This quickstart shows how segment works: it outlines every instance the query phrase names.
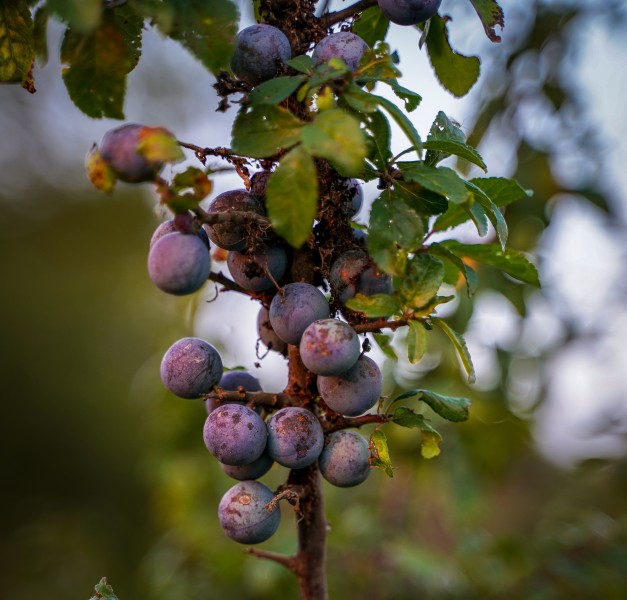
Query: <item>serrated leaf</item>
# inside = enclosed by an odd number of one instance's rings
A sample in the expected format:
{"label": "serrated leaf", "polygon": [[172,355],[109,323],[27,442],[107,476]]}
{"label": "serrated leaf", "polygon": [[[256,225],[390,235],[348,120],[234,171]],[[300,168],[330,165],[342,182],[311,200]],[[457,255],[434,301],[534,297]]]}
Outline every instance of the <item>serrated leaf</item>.
{"label": "serrated leaf", "polygon": [[257,158],[264,158],[272,156],[281,150],[292,147],[300,141],[301,130],[305,124],[290,112],[285,109],[272,105],[258,106],[249,111],[241,111],[235,120],[232,131],[232,150],[238,154]]}
{"label": "serrated leaf", "polygon": [[521,253],[509,248],[503,250],[499,244],[463,244],[454,240],[447,240],[441,243],[458,256],[466,257],[496,268],[514,278],[540,288],[540,283],[536,267]]}
{"label": "serrated leaf", "polygon": [[[512,179],[502,178],[475,178],[469,181],[475,186],[483,190],[496,206],[501,207],[505,206],[511,203],[530,196],[531,192],[521,187],[519,183]],[[466,221],[470,218],[468,207],[454,205],[450,205],[446,213],[439,218],[434,225],[434,231],[442,231],[449,228],[454,227]],[[480,231],[480,236],[485,234]],[[472,216],[477,217],[476,213]]]}
{"label": "serrated leaf", "polygon": [[372,333],[373,337],[381,350],[386,357],[397,362],[398,358],[396,353],[391,345],[391,338],[387,335],[380,333]]}
{"label": "serrated leaf", "polygon": [[194,195],[199,201],[207,197],[211,192],[213,188],[213,182],[204,171],[196,167],[188,167],[185,171],[174,176],[171,188],[174,192],[179,193],[187,189],[192,189]]}
{"label": "serrated leaf", "polygon": [[475,194],[476,201],[481,205],[485,213],[495,229],[502,249],[505,249],[508,236],[508,229],[507,224],[502,214],[499,209],[483,191],[483,190],[470,182],[466,182],[466,186],[471,192]]}
{"label": "serrated leaf", "polygon": [[463,275],[466,281],[468,297],[472,297],[477,289],[478,283],[478,278],[476,272],[469,266],[458,256],[448,248],[437,243],[432,243],[429,247],[429,252],[438,256],[448,261],[456,267],[459,272]]}
{"label": "serrated leaf", "polygon": [[431,409],[443,418],[452,422],[461,422],[466,421],[469,417],[469,411],[471,403],[468,399],[461,397],[452,397],[443,395],[427,390],[419,390],[421,397],[419,399],[429,405]]}
{"label": "serrated leaf", "polygon": [[353,109],[366,114],[370,114],[376,112],[378,109],[378,104],[371,94],[365,91],[353,82],[352,81],[342,95],[342,100]]}
{"label": "serrated leaf", "polygon": [[257,86],[249,95],[249,100],[252,106],[267,104],[267,105],[278,104],[292,95],[302,84],[306,80],[306,76],[302,75],[294,76],[276,77]]}
{"label": "serrated leaf", "polygon": [[349,74],[351,71],[344,61],[334,58],[327,63],[320,65],[314,69],[314,71],[310,78],[309,83],[309,88],[316,88]]}
{"label": "serrated leaf", "polygon": [[165,6],[171,10],[171,22],[167,24],[159,21],[158,25],[162,32],[179,42],[197,58],[212,74],[217,75],[221,70],[228,69],[232,53],[232,44],[237,31],[239,16],[236,5],[230,0],[164,0]]}
{"label": "serrated leaf", "polygon": [[393,473],[386,436],[380,429],[377,429],[371,434],[369,448],[370,446],[370,465],[376,467],[381,467],[389,477],[393,477]]}
{"label": "serrated leaf", "polygon": [[466,201],[468,197],[468,193],[465,182],[456,172],[447,167],[431,167],[426,165],[420,161],[413,161],[411,162],[398,162],[397,164],[405,179],[418,183],[430,190],[446,197],[452,202],[456,204],[460,204]]}
{"label": "serrated leaf", "polygon": [[138,153],[145,157],[148,161],[153,162],[174,163],[179,162],[185,158],[182,150],[175,136],[163,127],[144,127],[140,132],[136,149]]}
{"label": "serrated leaf", "polygon": [[429,254],[423,253],[416,253],[407,263],[406,272],[401,282],[399,292],[404,304],[414,309],[420,309],[434,299],[443,281],[444,275],[444,267],[442,262]]}
{"label": "serrated leaf", "polygon": [[475,196],[471,195],[467,201],[458,205],[450,203],[448,210],[438,218],[433,225],[433,231],[442,231],[457,225],[470,219],[475,225],[480,236],[484,237],[488,233],[489,227],[488,219],[482,206],[475,201]]}
{"label": "serrated leaf", "polygon": [[7,83],[23,83],[27,81],[35,56],[33,20],[27,2],[16,0],[11,2],[0,2],[0,82]]}
{"label": "serrated leaf", "polygon": [[91,600],[118,600],[116,596],[112,587],[107,582],[107,578],[103,577],[97,585],[96,583],[95,589],[96,595],[89,599]]}
{"label": "serrated leaf", "polygon": [[433,316],[430,320],[441,329],[452,342],[456,350],[468,377],[468,382],[472,384],[476,379],[473,363],[465,341],[462,335],[452,329],[446,322],[441,319]]}
{"label": "serrated leaf", "polygon": [[[432,166],[452,155],[459,157],[479,167],[487,173],[487,168],[480,154],[473,148],[463,143],[451,140],[428,140],[424,143],[424,147],[427,151],[432,153],[431,155],[427,154],[425,161],[426,164]],[[437,160],[434,160],[433,156],[437,156]]]}
{"label": "serrated leaf", "polygon": [[344,304],[350,309],[358,312],[362,312],[366,317],[390,317],[400,313],[402,308],[398,298],[385,294],[375,294],[370,296],[366,296],[362,294],[358,294]]}
{"label": "serrated leaf", "polygon": [[374,47],[376,42],[385,40],[389,26],[389,20],[381,11],[377,5],[364,10],[356,21],[353,26],[353,32],[363,39],[369,47]]}
{"label": "serrated leaf", "polygon": [[427,459],[434,458],[440,454],[439,444],[441,443],[442,439],[441,435],[427,422],[424,416],[416,413],[410,409],[405,407],[398,407],[395,411],[392,417],[393,422],[403,427],[420,429],[422,438],[421,443],[421,455]]}
{"label": "serrated leaf", "polygon": [[422,143],[420,137],[413,124],[407,117],[403,111],[393,103],[385,98],[376,95],[372,95],[383,109],[393,118],[404,133],[417,153],[422,153]]}
{"label": "serrated leaf", "polygon": [[410,206],[414,207],[417,212],[423,215],[435,215],[440,214],[446,211],[449,204],[445,197],[425,188],[421,185],[417,183],[398,180],[394,182],[394,189],[397,196],[401,198]]}
{"label": "serrated leaf", "polygon": [[313,60],[310,56],[304,55],[300,55],[287,61],[286,64],[301,73],[308,74],[312,74],[314,70],[314,65]]}
{"label": "serrated leaf", "polygon": [[447,25],[448,17],[443,18],[436,14],[431,18],[427,38],[427,46],[429,58],[438,79],[445,89],[457,97],[465,96],[476,82],[480,73],[480,60],[476,56],[468,57],[454,51],[449,43]]}
{"label": "serrated leaf", "polygon": [[401,198],[395,197],[394,192],[386,189],[373,203],[370,215],[370,224],[367,237],[367,244],[369,253],[373,259],[382,270],[391,275],[401,274],[405,268],[407,252],[420,247],[424,233],[424,225],[421,217],[414,208],[407,205]]}
{"label": "serrated leaf", "polygon": [[408,324],[407,344],[408,352],[408,359],[411,364],[417,364],[424,356],[426,349],[426,331],[424,326],[419,321],[411,320]]}
{"label": "serrated leaf", "polygon": [[87,33],[93,30],[99,25],[103,13],[102,0],[48,0],[47,5],[47,9],[69,25],[74,30],[81,33]]}
{"label": "serrated leaf", "polygon": [[392,156],[390,147],[391,137],[391,132],[389,123],[383,112],[377,111],[369,115],[368,119],[367,130],[371,135],[370,139],[372,143],[372,151],[369,158],[379,167],[381,171],[385,171]]}
{"label": "serrated leaf", "polygon": [[85,164],[88,178],[95,188],[105,193],[111,193],[113,190],[117,181],[117,177],[114,171],[102,157],[97,145],[95,143],[86,156]]}
{"label": "serrated leaf", "polygon": [[516,180],[512,179],[496,177],[490,178],[474,178],[470,180],[473,185],[480,188],[492,201],[497,207],[504,207],[516,201],[533,196],[532,191],[524,189]]}
{"label": "serrated leaf", "polygon": [[422,97],[418,94],[402,86],[395,80],[384,80],[391,88],[397,97],[404,101],[404,107],[407,112],[413,112],[418,107],[422,100]]}
{"label": "serrated leaf", "polygon": [[502,30],[504,26],[504,14],[502,9],[496,1],[497,0],[470,0],[483,24],[486,35],[493,42],[501,42],[501,37],[496,34],[495,27],[499,26]]}
{"label": "serrated leaf", "polygon": [[306,241],[311,232],[313,221],[317,211],[318,199],[318,184],[316,168],[312,156],[301,146],[297,146],[288,152],[282,159],[277,169],[270,177],[266,192],[266,203],[269,217],[272,223],[274,230],[292,246],[298,248]]}
{"label": "serrated leaf", "polygon": [[85,35],[70,29],[66,31],[61,48],[61,62],[67,65],[63,71],[63,79],[71,99],[82,112],[93,118],[101,118],[106,117],[120,119],[124,118],[123,108],[127,74],[135,68],[141,53],[143,19],[136,14],[127,6],[121,6],[115,9],[106,11],[98,28]]}
{"label": "serrated leaf", "polygon": [[397,52],[391,52],[389,45],[381,41],[375,48],[364,50],[359,67],[353,74],[356,81],[360,84],[366,84],[369,90],[379,81],[395,80],[402,75],[397,67],[399,60]]}
{"label": "serrated leaf", "polygon": [[328,160],[341,176],[349,177],[358,175],[362,169],[367,152],[366,140],[365,135],[357,119],[342,109],[331,109],[319,113],[313,123],[306,125],[301,131],[301,142],[311,155]]}

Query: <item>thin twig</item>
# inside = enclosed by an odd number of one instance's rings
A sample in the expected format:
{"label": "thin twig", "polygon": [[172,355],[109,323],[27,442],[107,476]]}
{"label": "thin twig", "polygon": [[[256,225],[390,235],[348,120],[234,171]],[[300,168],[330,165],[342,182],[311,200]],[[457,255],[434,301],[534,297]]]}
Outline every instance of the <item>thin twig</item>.
{"label": "thin twig", "polygon": [[257,557],[275,562],[285,567],[292,572],[296,574],[298,573],[298,563],[295,556],[288,556],[278,553],[251,547],[244,550],[247,553]]}
{"label": "thin twig", "polygon": [[408,319],[387,320],[386,318],[381,318],[377,320],[365,323],[357,324],[352,326],[354,330],[358,333],[378,332],[384,329],[389,329],[393,331],[408,324]]}
{"label": "thin twig", "polygon": [[237,391],[225,390],[221,388],[217,388],[216,392],[211,392],[204,397],[208,399],[210,398],[215,400],[217,405],[232,402],[244,403],[256,406],[261,406],[271,408],[281,408],[290,404],[290,400],[289,396],[283,393],[251,392],[247,392],[242,389]]}
{"label": "thin twig", "polygon": [[380,424],[386,423],[390,420],[390,416],[385,414],[368,414],[353,418],[341,417],[335,418],[331,421],[325,422],[322,423],[324,432],[329,433],[345,429],[362,427],[362,426],[375,423]]}
{"label": "thin twig", "polygon": [[332,13],[328,13],[320,18],[320,25],[327,28],[334,24],[347,19],[359,13],[368,8],[377,4],[377,0],[359,0],[358,2],[344,9]]}

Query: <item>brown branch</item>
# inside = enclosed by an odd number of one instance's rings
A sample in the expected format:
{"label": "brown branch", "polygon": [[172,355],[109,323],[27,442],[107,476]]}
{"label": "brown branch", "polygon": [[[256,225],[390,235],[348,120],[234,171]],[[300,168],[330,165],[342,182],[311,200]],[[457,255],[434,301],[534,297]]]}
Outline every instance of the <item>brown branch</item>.
{"label": "brown branch", "polygon": [[385,318],[381,318],[374,321],[353,325],[352,326],[357,333],[379,332],[383,329],[389,329],[393,331],[399,328],[407,325],[409,321],[406,319],[399,319],[390,321]]}
{"label": "brown branch", "polygon": [[327,28],[334,24],[345,20],[357,14],[370,7],[377,5],[377,0],[359,0],[358,2],[348,7],[338,11],[324,15],[320,19],[320,25]]}
{"label": "brown branch", "polygon": [[178,144],[182,147],[192,150],[203,164],[208,156],[213,156],[225,159],[230,162],[234,161],[241,162],[247,162],[247,158],[237,154],[231,150],[225,147],[215,147],[217,148],[203,147],[182,141],[178,141]]}
{"label": "brown branch", "polygon": [[280,487],[274,498],[265,506],[269,513],[275,510],[280,500],[287,500],[294,508],[295,512],[299,515],[301,514],[300,507],[300,496],[303,492],[299,486],[288,485]]}
{"label": "brown branch", "polygon": [[288,556],[278,553],[251,547],[244,550],[247,554],[250,554],[260,558],[272,561],[282,565],[292,572],[297,574],[297,568],[298,566],[296,556]]}
{"label": "brown branch", "polygon": [[349,418],[341,416],[329,421],[322,423],[325,434],[349,428],[358,428],[366,425],[375,423],[380,424],[386,423],[390,420],[390,416],[385,414],[366,414],[358,417]]}
{"label": "brown branch", "polygon": [[288,395],[283,393],[251,392],[247,392],[242,389],[237,391],[223,390],[221,387],[216,390],[205,395],[205,399],[212,399],[216,401],[216,405],[232,402],[244,403],[256,406],[261,406],[271,408],[280,408],[291,405],[291,401]]}

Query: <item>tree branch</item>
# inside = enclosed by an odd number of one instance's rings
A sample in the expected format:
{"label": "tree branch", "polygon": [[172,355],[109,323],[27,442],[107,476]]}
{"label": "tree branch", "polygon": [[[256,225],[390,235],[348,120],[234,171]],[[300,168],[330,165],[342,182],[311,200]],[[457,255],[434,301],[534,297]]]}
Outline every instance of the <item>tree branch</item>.
{"label": "tree branch", "polygon": [[377,0],[359,0],[358,2],[344,9],[332,13],[328,13],[320,18],[320,25],[327,28],[334,24],[347,19],[357,14],[370,7],[377,5]]}
{"label": "tree branch", "polygon": [[390,420],[390,416],[385,414],[367,414],[357,417],[349,418],[341,416],[322,423],[325,434],[349,428],[358,428],[366,425],[375,423],[380,424],[386,423]]}
{"label": "tree branch", "polygon": [[292,572],[297,574],[297,560],[295,556],[288,556],[278,553],[251,547],[244,550],[247,554],[250,554],[260,558],[272,561],[282,565]]}
{"label": "tree branch", "polygon": [[212,399],[216,401],[216,405],[232,402],[242,403],[271,408],[281,408],[285,406],[289,406],[291,403],[289,396],[283,393],[251,392],[246,392],[241,386],[239,391],[231,391],[218,388],[215,392],[211,392],[205,395],[205,399]]}
{"label": "tree branch", "polygon": [[379,332],[383,329],[389,329],[393,331],[408,324],[408,319],[399,319],[390,321],[385,318],[381,318],[374,321],[352,325],[353,329],[358,333]]}

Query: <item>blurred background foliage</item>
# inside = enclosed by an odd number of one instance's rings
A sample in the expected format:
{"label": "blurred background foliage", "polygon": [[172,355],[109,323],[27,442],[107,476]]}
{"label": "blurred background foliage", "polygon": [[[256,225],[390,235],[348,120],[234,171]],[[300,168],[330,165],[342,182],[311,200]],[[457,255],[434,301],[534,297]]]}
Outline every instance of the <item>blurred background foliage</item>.
{"label": "blurred background foliage", "polygon": [[[205,407],[168,396],[158,380],[159,357],[172,340],[194,332],[194,300],[166,298],[153,288],[145,272],[147,244],[157,222],[149,190],[122,188],[106,199],[88,189],[75,156],[62,164],[41,130],[48,114],[37,123],[18,122],[19,133],[1,141],[34,157],[40,173],[64,168],[54,183],[35,172],[21,171],[20,183],[0,188],[0,260],[3,388],[0,481],[0,595],[8,600],[86,598],[104,574],[122,600],[296,597],[295,581],[278,566],[246,556],[222,535],[216,516],[217,503],[230,482],[199,442]],[[545,281],[549,299],[489,270],[482,270],[478,300],[497,313],[504,303],[516,312],[514,332],[498,337],[498,322],[480,321],[464,295],[449,318],[456,329],[465,330],[481,364],[489,353],[489,376],[471,390],[463,383],[456,360],[443,340],[433,333],[428,357],[415,369],[402,362],[385,368],[399,390],[414,385],[474,399],[470,422],[457,426],[433,420],[445,437],[440,458],[422,460],[416,431],[386,428],[396,474],[391,480],[378,470],[359,489],[339,490],[325,484],[329,523],[329,574],[331,597],[508,599],[623,598],[627,587],[627,484],[625,387],[617,387],[616,411],[597,414],[586,435],[612,437],[614,452],[587,452],[587,460],[556,461],[537,444],[537,430],[550,394],[555,356],[570,346],[594,347],[600,332],[566,306],[538,326],[534,307],[550,304],[551,281]],[[533,2],[520,9],[503,2],[512,34],[488,57],[471,112],[464,121],[471,142],[509,157],[508,172],[536,193],[532,199],[507,209],[512,247],[538,254],[545,279],[554,272],[541,262],[544,230],[561,202],[594,205],[615,232],[624,235],[624,215],[607,183],[604,142],[585,111],[585,98],[569,73],[581,43],[580,32],[594,15],[597,32],[625,32],[625,10],[621,2],[585,2]],[[295,526],[285,507],[280,532],[263,547],[288,554],[295,548]],[[267,477],[270,486],[282,483],[286,473],[276,466]],[[2,103],[17,103],[12,114],[20,115],[20,96],[3,94]],[[228,343],[244,343],[236,331]],[[20,167],[19,155],[4,166]],[[168,92],[163,101],[171,104],[178,98]],[[494,340],[480,349],[487,332]]]}

